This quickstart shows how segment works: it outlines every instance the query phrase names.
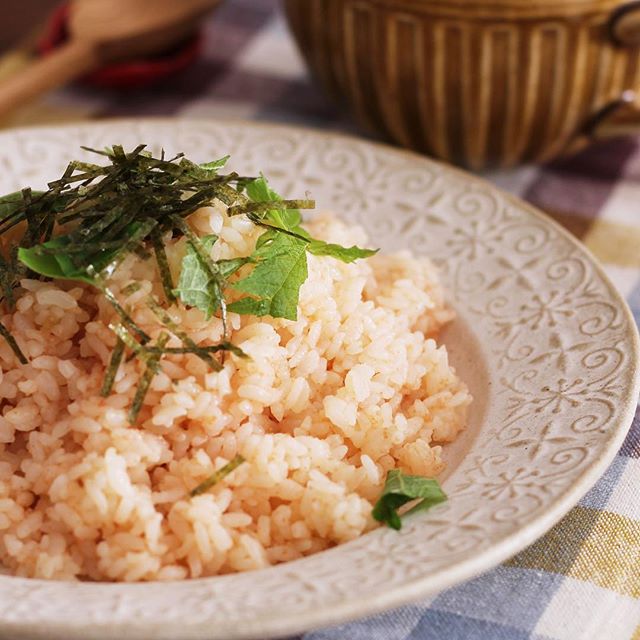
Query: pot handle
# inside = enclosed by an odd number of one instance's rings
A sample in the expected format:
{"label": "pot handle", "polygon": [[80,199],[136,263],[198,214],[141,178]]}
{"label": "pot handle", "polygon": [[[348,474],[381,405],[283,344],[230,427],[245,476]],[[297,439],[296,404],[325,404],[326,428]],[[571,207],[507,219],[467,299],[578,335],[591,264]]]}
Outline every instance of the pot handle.
{"label": "pot handle", "polygon": [[[602,107],[585,125],[579,137],[571,143],[569,151],[577,150],[591,142],[625,135],[638,134],[640,130],[640,88],[636,90],[628,89],[618,97]],[[609,37],[619,47],[640,48],[640,0],[636,0],[626,3],[617,8],[611,15],[607,27]]]}
{"label": "pot handle", "polygon": [[626,90],[616,99],[610,102],[598,111],[586,125],[584,132],[593,141],[625,135],[636,134],[640,131],[640,96],[635,90]]}

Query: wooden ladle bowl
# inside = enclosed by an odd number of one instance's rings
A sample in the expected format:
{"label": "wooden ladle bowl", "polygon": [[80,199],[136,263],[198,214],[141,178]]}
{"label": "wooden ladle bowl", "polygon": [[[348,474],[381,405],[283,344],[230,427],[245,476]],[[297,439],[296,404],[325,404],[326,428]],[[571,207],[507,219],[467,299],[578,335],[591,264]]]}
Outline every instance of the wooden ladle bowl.
{"label": "wooden ladle bowl", "polygon": [[[130,88],[138,88],[150,86],[184,70],[196,60],[202,49],[204,39],[201,28],[196,27],[193,33],[187,36],[186,39],[156,53],[152,52],[131,58],[116,60],[93,71],[80,79],[83,84],[121,89]],[[37,51],[41,56],[49,56],[69,40],[69,5],[61,3],[51,15],[43,29],[39,30],[36,43]],[[23,68],[27,65],[23,62]]]}

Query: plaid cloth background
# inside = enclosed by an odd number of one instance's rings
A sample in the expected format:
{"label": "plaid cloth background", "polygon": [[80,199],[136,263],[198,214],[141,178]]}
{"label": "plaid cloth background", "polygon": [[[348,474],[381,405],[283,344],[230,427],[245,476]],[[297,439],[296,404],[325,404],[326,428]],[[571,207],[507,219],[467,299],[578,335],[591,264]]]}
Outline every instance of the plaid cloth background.
{"label": "plaid cloth background", "polygon": [[[503,565],[475,579],[417,604],[349,624],[306,634],[303,640],[484,640],[557,639],[640,640],[640,411],[630,433],[610,469],[578,506],[541,540]],[[75,87],[57,93],[17,114],[14,124],[63,121],[116,116],[172,115],[219,118],[224,117],[277,121],[364,134],[311,83],[274,0],[228,0],[207,24],[204,57],[181,76],[157,88],[123,93]],[[538,206],[574,233],[598,257],[631,306],[640,323],[640,137],[622,139],[595,147],[576,157],[550,165],[489,174],[488,180]]]}

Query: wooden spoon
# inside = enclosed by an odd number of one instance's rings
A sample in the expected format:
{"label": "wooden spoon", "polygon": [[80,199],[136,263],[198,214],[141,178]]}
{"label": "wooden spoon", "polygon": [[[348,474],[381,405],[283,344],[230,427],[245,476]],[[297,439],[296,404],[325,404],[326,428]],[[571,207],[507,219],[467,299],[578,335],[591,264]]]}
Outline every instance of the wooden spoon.
{"label": "wooden spoon", "polygon": [[38,60],[18,74],[14,75],[0,84],[0,118],[29,101],[111,62],[158,53],[187,38],[203,15],[219,4],[220,0],[76,0],[70,4],[69,31],[69,41],[51,54]]}

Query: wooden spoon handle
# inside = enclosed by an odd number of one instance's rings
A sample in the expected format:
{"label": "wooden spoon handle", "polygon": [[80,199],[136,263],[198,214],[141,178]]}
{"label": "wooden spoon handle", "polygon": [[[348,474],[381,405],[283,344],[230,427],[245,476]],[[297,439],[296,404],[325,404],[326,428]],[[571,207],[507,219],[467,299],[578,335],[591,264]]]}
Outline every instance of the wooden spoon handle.
{"label": "wooden spoon handle", "polygon": [[95,47],[88,43],[80,40],[71,40],[68,44],[64,45],[51,54],[34,62],[23,71],[12,76],[0,84],[0,118],[4,117],[20,106],[49,91],[65,84],[95,69],[99,64],[99,59]]}
{"label": "wooden spoon handle", "polygon": [[38,23],[26,35],[7,52],[0,54],[0,87],[3,81],[15,73],[21,72],[33,63],[36,57],[37,42],[42,36],[44,29],[44,23]]}

